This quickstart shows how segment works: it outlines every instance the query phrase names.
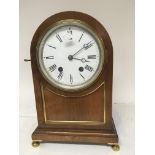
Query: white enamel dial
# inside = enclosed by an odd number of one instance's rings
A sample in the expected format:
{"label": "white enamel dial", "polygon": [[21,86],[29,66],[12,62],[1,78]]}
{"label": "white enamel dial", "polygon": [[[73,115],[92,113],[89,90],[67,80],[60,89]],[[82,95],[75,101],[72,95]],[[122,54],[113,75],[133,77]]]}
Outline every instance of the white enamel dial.
{"label": "white enamel dial", "polygon": [[41,71],[46,79],[53,85],[62,89],[70,90],[74,90],[81,89],[88,86],[95,81],[99,74],[102,68],[103,60],[103,49],[100,44],[98,39],[94,32],[82,24],[70,23],[60,24],[50,29],[44,36],[41,41],[39,45],[38,56],[39,64]]}

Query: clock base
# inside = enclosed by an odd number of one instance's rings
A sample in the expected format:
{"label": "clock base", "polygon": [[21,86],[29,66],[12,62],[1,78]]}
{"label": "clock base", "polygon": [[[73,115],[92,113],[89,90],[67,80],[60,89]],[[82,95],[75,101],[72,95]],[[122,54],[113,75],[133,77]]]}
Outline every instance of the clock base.
{"label": "clock base", "polygon": [[103,130],[105,129],[100,130],[86,129],[88,130],[72,129],[57,129],[45,128],[41,128],[37,127],[35,131],[34,131],[32,135],[32,139],[33,141],[46,142],[54,142],[71,143],[76,143],[97,144],[101,144],[113,146],[118,146],[118,136],[115,128],[114,121],[111,130]]}

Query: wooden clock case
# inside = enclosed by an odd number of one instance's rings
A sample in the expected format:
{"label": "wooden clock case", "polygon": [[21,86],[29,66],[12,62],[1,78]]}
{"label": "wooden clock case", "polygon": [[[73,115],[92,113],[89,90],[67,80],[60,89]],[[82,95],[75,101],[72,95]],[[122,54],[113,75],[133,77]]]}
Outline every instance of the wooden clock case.
{"label": "wooden clock case", "polygon": [[[31,63],[35,94],[37,114],[38,122],[38,126],[32,134],[33,146],[38,146],[40,142],[56,142],[79,143],[84,143],[101,144],[112,145],[116,146],[118,143],[118,138],[114,123],[112,117],[112,89],[113,67],[113,49],[111,41],[109,36],[107,32],[103,26],[95,19],[89,15],[78,12],[62,12],[52,16],[45,20],[39,27],[36,31],[33,37],[31,44]],[[52,25],[57,22],[61,20],[65,20],[70,19],[79,20],[87,23],[96,33],[102,40],[104,45],[105,50],[104,55],[104,62],[102,70],[99,76],[95,82],[90,86],[86,89],[73,92],[69,92],[61,90],[55,87],[48,83],[42,75],[38,67],[36,54],[37,52],[37,44],[40,38],[48,29]]]}

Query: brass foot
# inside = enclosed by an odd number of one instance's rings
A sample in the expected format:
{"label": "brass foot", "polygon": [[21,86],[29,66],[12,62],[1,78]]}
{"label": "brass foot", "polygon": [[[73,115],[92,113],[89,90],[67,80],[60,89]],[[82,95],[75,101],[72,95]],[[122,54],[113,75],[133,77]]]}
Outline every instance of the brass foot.
{"label": "brass foot", "polygon": [[33,141],[32,144],[32,146],[36,148],[37,147],[39,147],[40,143],[39,141]]}
{"label": "brass foot", "polygon": [[114,151],[119,151],[120,149],[120,147],[117,143],[116,145],[112,145],[113,152]]}

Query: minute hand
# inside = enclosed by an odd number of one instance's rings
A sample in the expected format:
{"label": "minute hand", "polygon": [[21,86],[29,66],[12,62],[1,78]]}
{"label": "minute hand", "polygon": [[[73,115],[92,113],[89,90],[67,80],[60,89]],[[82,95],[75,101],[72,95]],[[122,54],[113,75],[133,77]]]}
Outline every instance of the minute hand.
{"label": "minute hand", "polygon": [[72,55],[73,57],[78,54],[81,50],[85,49],[85,50],[92,46],[93,44],[91,40],[89,43],[88,41],[88,43],[83,45],[83,47],[74,54]]}

